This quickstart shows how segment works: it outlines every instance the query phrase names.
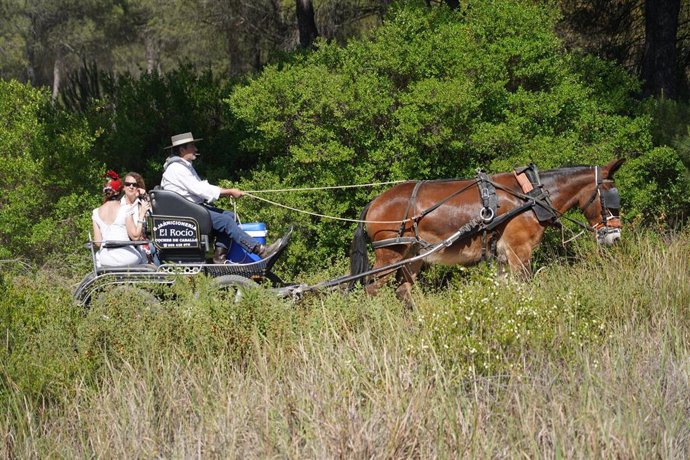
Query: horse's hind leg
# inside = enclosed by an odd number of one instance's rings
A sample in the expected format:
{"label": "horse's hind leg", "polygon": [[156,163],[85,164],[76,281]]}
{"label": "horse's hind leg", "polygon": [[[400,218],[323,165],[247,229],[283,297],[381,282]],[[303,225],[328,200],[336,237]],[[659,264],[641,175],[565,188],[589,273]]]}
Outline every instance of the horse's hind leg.
{"label": "horse's hind leg", "polygon": [[[398,245],[381,248],[375,250],[375,263],[372,269],[377,269],[397,262],[403,259],[409,251],[409,246]],[[396,269],[392,269],[373,276],[373,281],[365,287],[368,295],[376,295],[377,291],[385,284],[390,276],[397,271]]]}
{"label": "horse's hind leg", "polygon": [[396,291],[396,296],[401,300],[410,308],[414,305],[412,305],[411,289],[424,262],[421,260],[410,263],[400,268],[397,273],[396,278],[400,284]]}

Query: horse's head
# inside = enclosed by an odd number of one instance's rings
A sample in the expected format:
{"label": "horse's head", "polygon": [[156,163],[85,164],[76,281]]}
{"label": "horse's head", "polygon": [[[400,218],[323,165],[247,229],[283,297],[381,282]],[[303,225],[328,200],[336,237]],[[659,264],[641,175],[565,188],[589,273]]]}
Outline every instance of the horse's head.
{"label": "horse's head", "polygon": [[[620,196],[613,180],[613,175],[626,160],[620,159],[612,162],[605,166],[593,168],[594,176],[591,187],[587,187],[581,195],[579,206],[591,226],[595,231],[598,244],[611,245],[621,239],[620,201]],[[586,192],[591,189],[591,193]]]}

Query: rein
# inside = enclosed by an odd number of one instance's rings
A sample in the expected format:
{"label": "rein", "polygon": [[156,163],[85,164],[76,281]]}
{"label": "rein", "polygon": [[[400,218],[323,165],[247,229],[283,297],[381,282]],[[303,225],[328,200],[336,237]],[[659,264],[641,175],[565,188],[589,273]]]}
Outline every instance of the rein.
{"label": "rein", "polygon": [[548,206],[536,200],[532,197],[523,193],[517,192],[513,190],[506,188],[499,184],[494,184],[495,187],[509,194],[522,199],[530,201],[532,205],[536,206],[540,206],[552,212],[556,215],[556,219],[552,223],[552,225],[556,225],[561,218],[569,221],[579,226],[588,231],[595,231],[594,227],[590,226],[579,221],[571,218],[562,213],[552,206],[548,205]]}
{"label": "rein", "polygon": [[[404,224],[408,222],[413,222],[422,218],[444,204],[451,199],[477,183],[476,179],[465,187],[451,194],[421,213],[401,220],[387,221],[366,220],[346,218],[317,213],[293,207],[274,201],[255,195],[259,191],[244,191],[244,195],[254,199],[268,203],[272,205],[296,212],[318,217],[334,220],[348,222],[368,224]],[[305,191],[362,187],[370,185],[378,185],[383,183],[371,184],[327,187],[308,188],[298,189],[283,189],[269,190],[274,192]],[[418,184],[429,182],[437,182],[435,181],[419,181]],[[410,182],[408,181],[393,181],[392,183]],[[451,179],[443,179],[439,181],[451,181]]]}
{"label": "rein", "polygon": [[[427,247],[432,246],[417,236],[416,224],[423,218],[470,188],[483,182],[519,199],[525,200],[524,204],[517,207],[500,216],[494,217],[491,212],[488,219],[482,214],[483,228],[478,231],[493,230],[508,219],[527,210],[538,207],[553,215],[550,225],[560,225],[559,219],[564,219],[580,227],[589,232],[597,232],[600,228],[609,227],[620,228],[619,219],[613,216],[609,217],[605,215],[608,208],[604,197],[600,190],[601,184],[614,181],[607,179],[601,179],[598,165],[595,172],[596,189],[583,207],[584,210],[593,203],[598,195],[602,201],[602,222],[593,227],[580,221],[569,217],[552,206],[548,198],[548,191],[543,195],[544,199],[508,188],[493,181],[485,175],[470,182],[465,186],[455,191],[433,205],[410,217],[406,216],[414,206],[417,192],[424,183],[451,181],[455,179],[444,179],[432,181],[417,181],[404,218],[400,220],[385,221],[354,219],[328,215],[309,211],[293,207],[258,196],[253,193],[272,192],[292,192],[351,188],[400,183],[409,181],[394,181],[369,184],[304,188],[245,191],[246,196],[292,211],[326,219],[363,224],[401,224],[400,232],[398,237],[374,242],[375,247],[379,247],[403,244],[419,243]],[[530,179],[516,173],[516,178],[523,189],[529,192],[541,187],[540,183],[533,184]],[[415,232],[415,237],[402,237],[407,222],[412,222]],[[608,226],[608,222],[613,220],[612,225]],[[484,193],[480,189],[480,197]],[[489,208],[484,207],[482,212]]]}
{"label": "rein", "polygon": [[[376,221],[356,219],[346,218],[317,213],[293,207],[280,203],[261,197],[252,194],[248,192],[244,192],[244,195],[254,199],[268,203],[272,205],[296,212],[317,217],[346,222],[359,223],[368,224],[366,223],[389,224],[397,224],[402,222],[399,220],[391,221]],[[411,221],[412,218],[401,221],[406,222]]]}
{"label": "rein", "polygon": [[302,188],[265,189],[263,190],[245,190],[244,193],[279,193],[292,192],[315,191],[339,189],[373,187],[383,185],[399,184],[400,183],[408,182],[410,180],[398,180],[394,181],[380,182],[374,183],[360,184],[356,184],[337,186],[306,187]]}

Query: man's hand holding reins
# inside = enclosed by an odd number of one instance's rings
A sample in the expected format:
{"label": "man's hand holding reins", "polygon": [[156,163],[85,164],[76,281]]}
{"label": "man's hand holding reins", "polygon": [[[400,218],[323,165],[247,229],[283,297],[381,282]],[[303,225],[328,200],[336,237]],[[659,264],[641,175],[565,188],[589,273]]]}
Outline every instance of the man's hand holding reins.
{"label": "man's hand holding reins", "polygon": [[243,196],[244,192],[236,188],[233,188],[229,189],[221,189],[220,195],[235,198],[239,198]]}

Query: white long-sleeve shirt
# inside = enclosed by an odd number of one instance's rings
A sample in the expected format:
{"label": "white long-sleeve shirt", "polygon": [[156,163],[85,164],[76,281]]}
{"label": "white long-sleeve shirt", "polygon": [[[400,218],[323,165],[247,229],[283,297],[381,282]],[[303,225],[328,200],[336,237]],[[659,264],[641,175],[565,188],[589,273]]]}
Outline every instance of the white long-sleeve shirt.
{"label": "white long-sleeve shirt", "polygon": [[211,184],[206,180],[201,180],[191,163],[179,157],[171,161],[170,157],[166,163],[169,162],[162,177],[161,186],[164,190],[174,191],[189,200],[196,203],[211,202],[218,199],[220,195],[221,188]]}

